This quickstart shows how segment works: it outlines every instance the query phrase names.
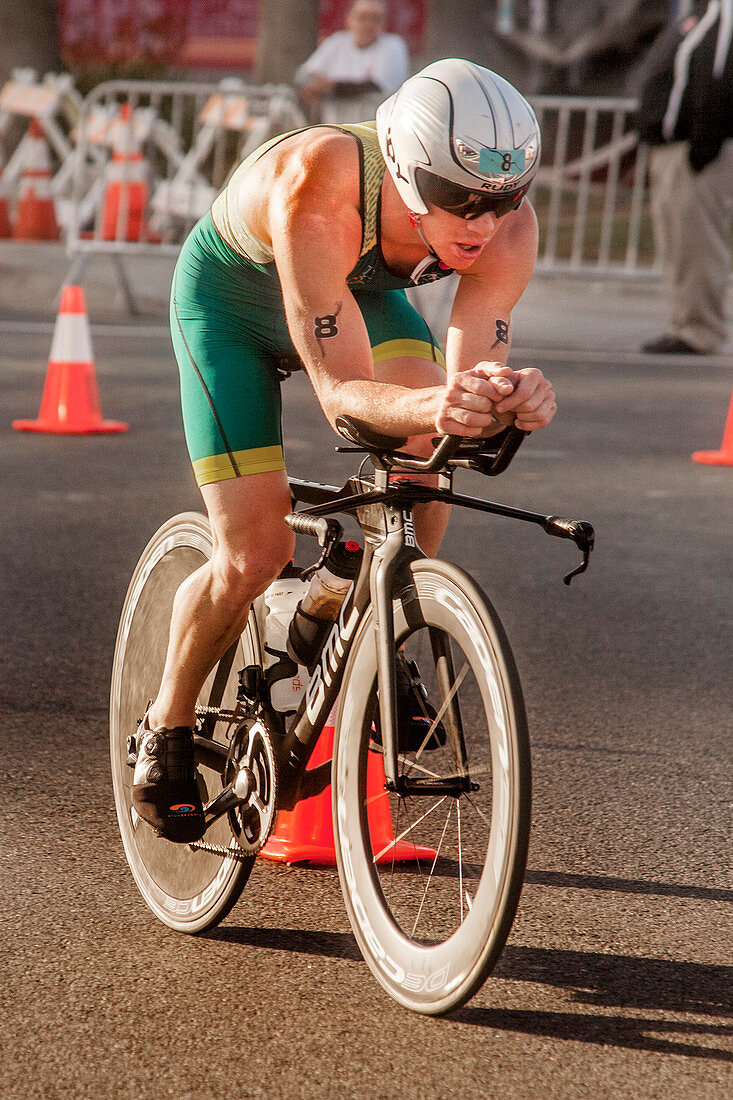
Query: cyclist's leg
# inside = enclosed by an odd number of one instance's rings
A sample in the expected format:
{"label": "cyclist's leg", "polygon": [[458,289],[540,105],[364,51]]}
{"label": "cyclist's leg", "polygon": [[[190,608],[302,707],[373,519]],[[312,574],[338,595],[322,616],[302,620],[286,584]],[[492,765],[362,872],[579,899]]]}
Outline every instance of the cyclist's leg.
{"label": "cyclist's leg", "polygon": [[[398,290],[379,295],[359,295],[358,300],[370,335],[375,376],[378,380],[412,388],[421,388],[445,383],[445,359],[425,320],[409,302],[404,292]],[[437,502],[419,505],[415,509],[416,534],[422,549],[431,557],[437,554],[449,517],[449,507]],[[426,456],[432,453],[434,433],[423,436],[412,437],[405,448],[407,452]],[[435,479],[430,476],[411,473],[408,478],[433,483]]]}
{"label": "cyclist's leg", "polygon": [[194,725],[194,707],[202,685],[213,666],[244,629],[252,602],[278,574],[293,552],[294,536],[282,519],[291,509],[290,493],[284,470],[248,475],[202,486],[202,493],[214,534],[214,551],[211,559],[185,581],[178,590],[174,602],[166,662],[160,689],[149,715],[150,728]]}
{"label": "cyclist's leg", "polygon": [[218,237],[209,218],[202,219],[185,244],[174,275],[171,309],[172,338],[180,373],[183,420],[188,450],[211,522],[214,541],[213,557],[181,586],[174,603],[168,652],[161,687],[150,714],[150,725],[192,725],[194,704],[206,675],[243,627],[252,601],[275,578],[292,553],[295,538],[282,519],[291,507],[282,449],[280,388],[277,373],[278,347],[289,348],[278,283],[246,265]]}

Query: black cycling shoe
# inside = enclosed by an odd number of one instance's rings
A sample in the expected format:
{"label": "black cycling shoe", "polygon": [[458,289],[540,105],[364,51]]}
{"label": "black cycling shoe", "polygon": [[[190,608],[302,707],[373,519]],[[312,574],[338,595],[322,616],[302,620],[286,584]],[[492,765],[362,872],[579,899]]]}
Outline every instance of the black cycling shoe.
{"label": "black cycling shoe", "polygon": [[132,804],[138,815],[162,837],[176,843],[190,843],[202,838],[206,828],[201,799],[195,777],[193,730],[189,727],[153,730],[149,729],[147,713],[139,724],[128,763],[135,766],[132,789]]}
{"label": "black cycling shoe", "polygon": [[[415,662],[398,660],[396,666],[396,691],[398,734],[398,751],[404,753],[414,753],[423,750],[434,750],[446,744],[446,732],[442,721],[436,724],[427,742],[423,744],[438,714],[428,699],[428,694]],[[373,728],[373,741],[381,746],[381,733],[378,711]]]}

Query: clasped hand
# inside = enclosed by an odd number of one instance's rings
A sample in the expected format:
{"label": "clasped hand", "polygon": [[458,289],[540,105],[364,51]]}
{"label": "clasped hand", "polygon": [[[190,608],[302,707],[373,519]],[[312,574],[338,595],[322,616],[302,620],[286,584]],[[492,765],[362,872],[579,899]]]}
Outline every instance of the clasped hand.
{"label": "clasped hand", "polygon": [[496,421],[503,425],[513,425],[525,431],[534,431],[548,424],[556,412],[555,396],[551,386],[540,370],[531,367],[516,371],[500,363],[480,362],[474,369],[457,373],[447,382],[435,421],[436,427],[440,434],[479,437],[496,431]]}

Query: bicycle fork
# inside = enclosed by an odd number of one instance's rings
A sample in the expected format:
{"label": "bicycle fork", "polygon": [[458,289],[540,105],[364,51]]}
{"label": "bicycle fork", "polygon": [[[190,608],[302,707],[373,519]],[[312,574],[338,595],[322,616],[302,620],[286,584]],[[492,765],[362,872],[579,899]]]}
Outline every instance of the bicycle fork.
{"label": "bicycle fork", "polygon": [[388,790],[396,790],[398,783],[398,742],[396,684],[396,653],[393,598],[397,574],[411,561],[424,556],[416,541],[412,507],[404,505],[383,505],[387,530],[385,539],[375,551],[370,577],[371,598],[375,616],[378,696],[386,785]]}

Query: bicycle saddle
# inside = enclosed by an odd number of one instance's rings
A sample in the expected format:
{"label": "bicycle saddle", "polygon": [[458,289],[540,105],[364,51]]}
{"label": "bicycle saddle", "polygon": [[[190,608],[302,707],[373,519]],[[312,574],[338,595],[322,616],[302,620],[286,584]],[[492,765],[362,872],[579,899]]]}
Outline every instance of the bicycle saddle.
{"label": "bicycle saddle", "polygon": [[358,447],[371,453],[377,453],[397,450],[407,444],[407,437],[399,438],[379,433],[363,422],[356,418],[346,415],[336,417],[336,428],[340,435]]}

